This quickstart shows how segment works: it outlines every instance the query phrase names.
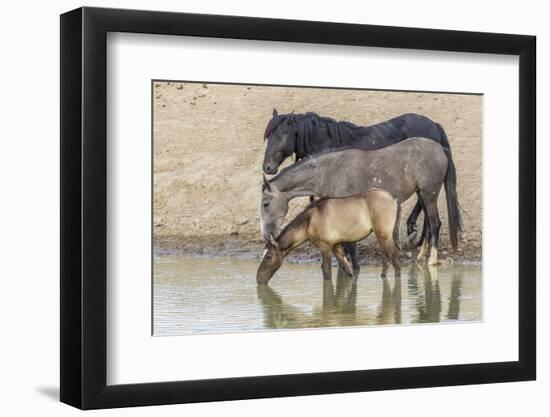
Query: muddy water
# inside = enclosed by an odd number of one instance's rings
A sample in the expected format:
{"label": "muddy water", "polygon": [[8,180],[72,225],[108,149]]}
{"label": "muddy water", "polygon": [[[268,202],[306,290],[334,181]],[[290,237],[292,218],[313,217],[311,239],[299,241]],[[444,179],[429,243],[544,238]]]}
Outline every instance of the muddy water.
{"label": "muddy water", "polygon": [[323,281],[319,265],[315,263],[299,264],[285,263],[272,279],[269,286],[256,286],[255,277],[258,261],[224,258],[196,258],[180,256],[161,256],[154,259],[153,333],[158,336],[257,331],[267,330],[351,326],[365,326],[449,322],[482,321],[482,265],[448,265],[430,268],[405,265],[400,278],[395,279],[391,268],[388,278],[380,279],[381,267],[363,266],[358,278],[349,278],[333,267],[333,281]]}

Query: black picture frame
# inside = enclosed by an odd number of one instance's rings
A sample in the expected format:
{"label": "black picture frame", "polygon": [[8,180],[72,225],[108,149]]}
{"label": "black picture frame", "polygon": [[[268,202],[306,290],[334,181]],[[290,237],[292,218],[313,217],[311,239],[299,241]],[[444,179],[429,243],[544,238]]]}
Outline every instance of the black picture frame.
{"label": "black picture frame", "polygon": [[[61,15],[61,260],[61,379],[61,401],[82,409],[87,409],[338,393],[532,380],[536,378],[536,70],[536,38],[532,36],[273,19],[84,7]],[[519,57],[519,295],[519,361],[490,363],[281,375],[119,385],[107,385],[107,261],[107,180],[106,41],[108,32],[122,32],[278,41],[515,55]]]}

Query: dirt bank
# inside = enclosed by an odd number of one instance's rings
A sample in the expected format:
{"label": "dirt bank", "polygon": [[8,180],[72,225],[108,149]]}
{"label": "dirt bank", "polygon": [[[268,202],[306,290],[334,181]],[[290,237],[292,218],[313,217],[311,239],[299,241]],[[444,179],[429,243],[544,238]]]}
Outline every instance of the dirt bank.
{"label": "dirt bank", "polygon": [[[481,260],[482,223],[482,97],[478,95],[443,94],[251,86],[240,86],[192,83],[160,82],[154,84],[154,243],[156,251],[253,257],[262,248],[259,233],[259,206],[262,173],[261,168],[265,144],[262,137],[273,108],[281,113],[312,111],[341,120],[367,125],[376,123],[407,112],[424,114],[444,126],[450,141],[458,174],[458,194],[463,213],[465,230],[458,257],[474,260]],[[444,259],[448,250],[447,219],[444,191],[438,201],[443,224],[441,240]],[[306,204],[307,199],[297,199],[292,201],[288,221]],[[362,252],[377,254],[375,238],[369,238],[362,245]],[[407,216],[415,202],[411,199],[403,205],[403,217]],[[297,254],[297,258],[316,256],[313,250],[307,248]]]}

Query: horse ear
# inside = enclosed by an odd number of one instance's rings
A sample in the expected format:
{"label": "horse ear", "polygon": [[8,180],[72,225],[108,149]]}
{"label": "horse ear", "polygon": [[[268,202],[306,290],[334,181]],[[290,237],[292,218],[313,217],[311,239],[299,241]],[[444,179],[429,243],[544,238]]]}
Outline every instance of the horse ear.
{"label": "horse ear", "polygon": [[273,235],[274,234],[270,234],[270,241],[271,245],[272,245],[277,249],[279,249],[279,245],[278,243],[275,239]]}
{"label": "horse ear", "polygon": [[271,187],[265,175],[263,175],[263,190],[267,190],[267,191],[271,192]]}
{"label": "horse ear", "polygon": [[289,114],[288,119],[291,122],[295,121],[294,110]]}
{"label": "horse ear", "polygon": [[278,116],[278,113],[276,109],[274,107],[272,115],[274,117]]}

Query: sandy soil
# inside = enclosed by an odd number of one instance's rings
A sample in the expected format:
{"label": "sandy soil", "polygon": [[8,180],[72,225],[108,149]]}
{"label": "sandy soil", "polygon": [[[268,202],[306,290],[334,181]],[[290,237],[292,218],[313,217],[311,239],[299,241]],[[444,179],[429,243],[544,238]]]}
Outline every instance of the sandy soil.
{"label": "sandy soil", "polygon": [[[262,248],[259,231],[259,209],[262,175],[261,166],[265,147],[263,133],[274,107],[281,113],[314,111],[322,115],[365,125],[373,124],[407,112],[420,113],[441,124],[449,137],[457,170],[459,199],[463,212],[465,231],[458,254],[452,257],[473,260],[481,260],[482,224],[482,96],[477,95],[323,89],[228,85],[168,82],[156,82],[153,87],[154,125],[154,242],[156,252],[179,252],[208,255],[255,256]],[[445,197],[443,190],[438,203],[442,220],[441,257],[449,259]],[[377,256],[376,240],[372,237],[361,243],[361,252]],[[287,220],[291,219],[306,203],[308,199],[294,199]],[[413,197],[404,204],[402,224],[414,204]],[[314,256],[315,252],[307,249],[298,253],[296,258]]]}

